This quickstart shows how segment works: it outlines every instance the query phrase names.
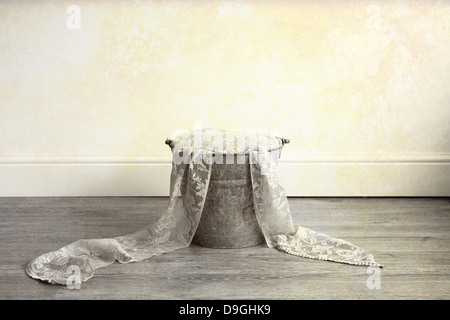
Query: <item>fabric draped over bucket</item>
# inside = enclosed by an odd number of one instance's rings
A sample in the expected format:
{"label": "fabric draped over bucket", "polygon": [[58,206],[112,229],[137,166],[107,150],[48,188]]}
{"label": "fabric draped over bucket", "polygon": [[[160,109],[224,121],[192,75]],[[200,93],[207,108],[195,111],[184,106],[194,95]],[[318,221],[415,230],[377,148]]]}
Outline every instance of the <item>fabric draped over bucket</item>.
{"label": "fabric draped over bucket", "polygon": [[362,266],[380,266],[367,251],[349,242],[329,236],[301,226],[294,228],[286,194],[277,173],[278,161],[283,144],[281,139],[271,135],[257,135],[253,132],[238,130],[234,131],[210,129],[203,129],[175,137],[172,141],[172,170],[170,178],[170,192],[167,210],[154,222],[132,234],[102,239],[81,239],[58,250],[44,254],[31,261],[26,268],[26,272],[30,277],[56,284],[66,285],[72,274],[73,266],[77,266],[80,271],[80,280],[84,282],[92,277],[97,269],[110,265],[116,261],[123,263],[142,261],[161,254],[166,253],[189,246],[194,236],[201,217],[208,189],[212,166],[226,155],[231,155],[230,159],[239,161],[239,155],[249,154],[254,206],[257,220],[268,246],[290,254],[313,259],[324,260]]}

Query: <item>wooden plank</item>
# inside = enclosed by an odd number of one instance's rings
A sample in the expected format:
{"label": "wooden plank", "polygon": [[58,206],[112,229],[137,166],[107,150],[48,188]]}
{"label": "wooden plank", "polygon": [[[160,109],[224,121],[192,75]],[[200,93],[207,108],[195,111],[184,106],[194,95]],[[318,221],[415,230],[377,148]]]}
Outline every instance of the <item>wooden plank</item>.
{"label": "wooden plank", "polygon": [[289,198],[294,222],[348,240],[369,250],[385,267],[381,269],[380,290],[367,288],[368,268],[306,259],[289,255],[263,245],[241,249],[212,249],[194,246],[152,258],[146,261],[124,265],[117,263],[97,271],[95,277],[83,284],[81,290],[69,290],[63,286],[48,285],[25,276],[24,269],[29,261],[41,254],[56,249],[82,238],[110,237],[133,232],[156,219],[167,207],[167,198],[120,197],[116,198],[0,198],[0,299],[450,299],[450,200],[446,198]]}

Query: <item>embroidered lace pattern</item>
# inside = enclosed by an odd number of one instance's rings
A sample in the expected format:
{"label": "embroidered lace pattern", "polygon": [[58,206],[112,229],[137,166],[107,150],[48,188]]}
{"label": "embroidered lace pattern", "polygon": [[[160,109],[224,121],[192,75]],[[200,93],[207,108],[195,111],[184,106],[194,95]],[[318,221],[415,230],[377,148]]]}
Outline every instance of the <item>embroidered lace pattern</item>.
{"label": "embroidered lace pattern", "polygon": [[106,239],[81,239],[58,250],[44,254],[31,261],[26,268],[26,272],[30,277],[56,284],[66,285],[71,272],[69,266],[79,266],[81,281],[86,281],[94,275],[95,270],[109,265],[115,262],[125,263],[141,261],[158,255],[189,246],[195,233],[202,214],[211,174],[211,168],[220,157],[214,158],[219,154],[249,154],[254,205],[257,219],[268,246],[290,254],[302,257],[365,266],[380,266],[367,251],[344,240],[334,238],[301,226],[294,228],[286,195],[277,173],[279,154],[282,148],[281,139],[271,136],[257,137],[245,131],[224,132],[220,130],[204,129],[204,130],[183,135],[174,138],[172,152],[173,161],[171,174],[169,203],[166,211],[154,222],[132,234]]}

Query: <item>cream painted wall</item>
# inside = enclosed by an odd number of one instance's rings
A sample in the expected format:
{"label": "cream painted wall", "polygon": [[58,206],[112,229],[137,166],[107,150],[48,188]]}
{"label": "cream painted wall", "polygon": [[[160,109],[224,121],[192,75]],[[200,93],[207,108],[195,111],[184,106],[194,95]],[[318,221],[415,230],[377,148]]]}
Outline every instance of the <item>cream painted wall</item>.
{"label": "cream painted wall", "polygon": [[[163,141],[178,129],[193,129],[196,120],[204,127],[239,128],[277,130],[291,141],[282,154],[281,174],[289,196],[450,196],[450,1],[114,1],[0,1],[0,196],[42,195],[167,195],[171,153]],[[68,9],[72,4],[80,9],[80,29],[76,28],[75,12]]]}

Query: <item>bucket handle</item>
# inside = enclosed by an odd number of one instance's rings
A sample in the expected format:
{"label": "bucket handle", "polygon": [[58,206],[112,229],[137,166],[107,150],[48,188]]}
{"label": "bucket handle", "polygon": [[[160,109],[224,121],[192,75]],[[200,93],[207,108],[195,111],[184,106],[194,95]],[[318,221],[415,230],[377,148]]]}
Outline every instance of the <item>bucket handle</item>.
{"label": "bucket handle", "polygon": [[[169,146],[172,150],[174,146],[173,140],[168,138],[165,140],[165,144]],[[287,144],[291,143],[290,142],[290,139],[284,138],[280,138],[276,137],[281,140],[282,145]]]}
{"label": "bucket handle", "polygon": [[172,140],[168,138],[165,140],[165,144],[167,145],[172,149],[174,147],[173,140]]}

